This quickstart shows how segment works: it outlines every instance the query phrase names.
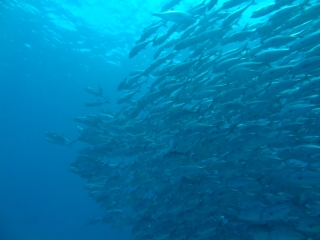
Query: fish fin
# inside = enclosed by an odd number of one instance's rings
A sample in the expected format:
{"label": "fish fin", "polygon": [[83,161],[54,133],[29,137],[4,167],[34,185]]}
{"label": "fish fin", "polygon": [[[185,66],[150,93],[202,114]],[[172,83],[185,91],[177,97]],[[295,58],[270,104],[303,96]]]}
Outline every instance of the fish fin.
{"label": "fish fin", "polygon": [[269,66],[267,67],[272,68],[272,65],[270,63],[266,62],[265,61],[266,66]]}
{"label": "fish fin", "polygon": [[248,5],[256,5],[258,4],[254,1],[256,0],[252,0],[250,4]]}
{"label": "fish fin", "polygon": [[156,46],[155,43],[156,40],[158,36],[157,34],[152,41],[153,45],[152,43],[152,46]]}
{"label": "fish fin", "polygon": [[74,143],[79,139],[75,139],[77,140],[74,140],[68,143],[69,148],[71,149],[73,144]]}
{"label": "fish fin", "polygon": [[109,98],[105,97],[104,98],[105,102],[103,103],[110,103],[109,100]]}
{"label": "fish fin", "polygon": [[98,87],[99,91],[99,95],[102,96],[103,92],[102,88],[101,87],[101,86]]}
{"label": "fish fin", "polygon": [[237,22],[241,19],[239,19],[232,25],[235,25],[239,27],[240,27],[240,24]]}
{"label": "fish fin", "polygon": [[239,122],[237,122],[233,124],[230,124],[230,133],[237,133],[239,132],[235,132],[236,127],[241,123]]}
{"label": "fish fin", "polygon": [[167,23],[169,22],[167,20],[163,20],[163,25],[167,28],[168,28]]}
{"label": "fish fin", "polygon": [[243,47],[243,50],[248,50],[248,47],[249,41],[245,43]]}
{"label": "fish fin", "polygon": [[141,94],[140,88],[141,90],[141,86],[140,86],[135,93],[136,93],[140,92]]}

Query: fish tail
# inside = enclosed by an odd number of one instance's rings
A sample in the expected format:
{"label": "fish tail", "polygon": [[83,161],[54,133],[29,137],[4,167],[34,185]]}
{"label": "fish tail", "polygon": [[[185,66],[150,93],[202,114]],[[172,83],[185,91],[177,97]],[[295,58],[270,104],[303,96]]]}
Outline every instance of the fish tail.
{"label": "fish tail", "polygon": [[202,60],[203,54],[204,56],[204,50],[200,55],[199,59],[198,60],[198,61]]}
{"label": "fish tail", "polygon": [[245,51],[245,52],[244,56],[246,57],[250,57],[250,55],[248,51],[249,50],[248,45],[249,41],[243,46],[243,50],[241,51]]}
{"label": "fish tail", "polygon": [[140,86],[135,93],[136,93],[140,92],[141,94],[140,88],[141,90],[141,86]]}

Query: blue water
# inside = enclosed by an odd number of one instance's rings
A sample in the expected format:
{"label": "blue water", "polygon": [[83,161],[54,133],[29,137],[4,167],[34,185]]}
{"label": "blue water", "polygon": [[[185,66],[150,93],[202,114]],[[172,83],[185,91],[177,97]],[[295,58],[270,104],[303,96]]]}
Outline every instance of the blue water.
{"label": "blue water", "polygon": [[133,61],[129,61],[127,55],[139,33],[138,28],[149,23],[143,23],[143,16],[139,19],[133,16],[125,22],[121,21],[135,12],[149,14],[151,3],[145,3],[142,9],[138,7],[139,1],[130,3],[130,11],[123,13],[125,1],[109,1],[109,7],[105,1],[79,1],[75,0],[63,1],[38,1],[28,0],[22,1],[2,0],[0,7],[0,110],[1,114],[0,159],[0,240],[46,240],[57,239],[61,240],[72,239],[82,240],[93,239],[130,239],[130,229],[119,232],[111,229],[105,225],[85,227],[85,223],[95,216],[102,217],[104,212],[100,206],[87,196],[87,191],[83,187],[86,182],[68,171],[69,165],[75,158],[78,145],[72,148],[56,146],[45,141],[45,131],[50,130],[65,134],[70,140],[78,137],[76,125],[73,121],[74,117],[98,112],[83,106],[86,101],[93,100],[83,89],[88,86],[95,87],[101,86],[110,98],[110,110],[117,110],[116,101],[118,97],[115,86],[132,70],[147,65],[140,55]]}

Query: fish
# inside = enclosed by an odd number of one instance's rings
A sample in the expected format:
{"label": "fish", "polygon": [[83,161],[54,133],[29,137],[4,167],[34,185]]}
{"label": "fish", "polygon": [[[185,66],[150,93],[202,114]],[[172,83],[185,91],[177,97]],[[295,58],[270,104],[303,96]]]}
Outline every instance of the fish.
{"label": "fish", "polygon": [[120,97],[119,98],[117,102],[119,104],[125,103],[126,102],[132,98],[136,93],[140,91],[140,87],[138,90],[130,92]]}
{"label": "fish", "polygon": [[169,10],[171,11],[160,12],[158,13],[151,13],[152,16],[155,16],[167,21],[183,24],[190,24],[194,22],[195,21],[194,16],[189,13],[180,11]]}
{"label": "fish", "polygon": [[258,53],[253,57],[253,61],[260,62],[270,63],[278,60],[278,59],[283,57],[287,55],[290,51],[289,49],[285,48],[281,49],[275,49],[265,50]]}
{"label": "fish", "polygon": [[243,3],[243,1],[237,0],[230,0],[225,2],[224,2],[221,8],[222,9],[226,9],[238,6],[239,5],[242,3]]}
{"label": "fish", "polygon": [[64,145],[73,146],[71,145],[77,141],[78,140],[69,141],[64,135],[57,133],[49,131],[48,130],[45,134],[46,136],[46,140],[49,142],[59,145]]}
{"label": "fish", "polygon": [[103,91],[101,87],[99,85],[98,90],[94,89],[90,87],[86,87],[84,90],[89,93],[97,97],[102,97],[103,93]]}
{"label": "fish", "polygon": [[157,24],[153,24],[147,28],[145,28],[140,38],[136,43],[138,44],[144,42],[151,36],[156,33],[158,29],[166,25],[162,22],[161,22]]}
{"label": "fish", "polygon": [[252,0],[247,6],[240,9],[229,14],[222,22],[221,27],[227,27],[231,26],[234,22],[235,21],[239,19],[242,15],[251,5],[255,4],[255,0]]}
{"label": "fish", "polygon": [[320,31],[316,31],[314,32],[309,34],[305,34],[305,35],[295,40],[291,46],[290,44],[290,49],[293,51],[298,51],[296,50],[306,48],[314,46],[318,44],[318,40],[320,35]]}
{"label": "fish", "polygon": [[[297,3],[292,0],[277,0],[271,3],[235,0],[220,2],[214,0],[194,2],[190,5],[185,1],[171,0],[159,5],[159,12],[144,15],[147,24],[139,23],[139,28],[131,39],[139,38],[130,51],[129,58],[133,58],[148,45],[148,53],[144,57],[143,63],[137,62],[128,69],[126,77],[117,80],[118,99],[115,112],[111,111],[111,105],[105,104],[103,109],[91,114],[75,117],[78,139],[82,144],[68,170],[87,181],[85,189],[93,200],[100,204],[106,215],[91,222],[105,224],[120,230],[130,226],[133,239],[223,239],[296,240],[319,239],[320,233],[319,213],[320,153],[320,77],[319,32],[320,22],[317,18],[319,4],[314,1]],[[72,145],[62,134],[47,134],[48,140],[60,145]],[[100,99],[99,90],[89,92]],[[102,100],[91,105],[104,104]]]}
{"label": "fish", "polygon": [[98,107],[104,104],[109,103],[110,103],[109,100],[107,100],[103,102],[99,101],[92,102],[88,102],[83,105],[86,107]]}
{"label": "fish", "polygon": [[161,11],[163,12],[171,9],[176,5],[177,5],[182,1],[180,0],[172,0],[168,1],[165,5],[162,6]]}
{"label": "fish", "polygon": [[275,11],[276,9],[277,11],[277,7],[275,3],[271,3],[271,4],[264,6],[256,10],[252,13],[251,18],[259,18],[267,15]]}
{"label": "fish", "polygon": [[290,69],[291,74],[295,75],[312,72],[314,70],[318,69],[320,66],[319,67],[320,61],[320,56],[313,56],[315,57],[311,57],[299,62],[293,66],[291,70]]}
{"label": "fish", "polygon": [[136,44],[133,49],[129,52],[129,58],[132,58],[138,54],[141,50],[145,49],[145,48],[148,44],[152,42],[152,40],[148,41],[147,41]]}
{"label": "fish", "polygon": [[206,6],[208,11],[209,11],[215,7],[218,2],[218,0],[210,0],[207,4]]}
{"label": "fish", "polygon": [[289,214],[292,209],[292,205],[287,203],[278,203],[278,204],[267,206],[260,214],[260,219],[263,221],[272,221],[276,220],[283,219]]}
{"label": "fish", "polygon": [[279,36],[272,37],[268,39],[266,39],[264,40],[261,45],[264,48],[276,47],[280,47],[288,44],[297,39],[297,36],[290,35],[284,36],[286,35],[281,35]]}
{"label": "fish", "polygon": [[320,231],[320,222],[318,217],[306,217],[299,219],[295,224],[295,228],[300,231],[310,233],[319,233]]}

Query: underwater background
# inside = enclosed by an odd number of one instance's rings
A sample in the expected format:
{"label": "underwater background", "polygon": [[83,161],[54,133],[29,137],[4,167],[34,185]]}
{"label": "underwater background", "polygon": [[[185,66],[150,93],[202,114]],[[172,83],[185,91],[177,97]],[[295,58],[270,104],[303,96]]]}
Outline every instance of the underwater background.
{"label": "underwater background", "polygon": [[[100,113],[98,109],[85,107],[84,103],[91,102],[95,98],[83,90],[88,87],[96,88],[101,87],[110,104],[103,106],[112,112],[118,111],[123,107],[116,101],[124,94],[116,90],[119,85],[132,71],[139,69],[144,70],[153,62],[154,47],[148,47],[132,59],[127,56],[141,35],[144,28],[157,19],[151,16],[150,12],[159,12],[165,1],[157,0],[70,0],[66,1],[2,0],[0,4],[0,130],[0,240],[51,240],[55,239],[64,240],[70,239],[85,240],[119,239],[123,240],[132,239],[130,226],[125,226],[122,231],[105,224],[86,224],[92,219],[104,217],[105,210],[89,196],[84,187],[87,181],[67,170],[78,155],[77,150],[88,145],[83,142],[77,142],[71,146],[60,146],[46,142],[44,132],[51,131],[61,133],[70,140],[79,138],[79,132],[74,121],[74,117]],[[239,23],[243,29],[252,12],[273,1],[258,1],[243,14]],[[203,1],[184,0],[174,9],[184,11]],[[316,239],[320,234],[306,231],[308,234],[291,239]],[[225,52],[241,45],[237,42],[223,48]],[[318,162],[319,152],[311,156]],[[148,89],[144,86],[140,91],[147,94]],[[251,39],[251,49],[255,44],[255,39]],[[316,120],[312,120],[310,127],[317,124]],[[254,24],[256,20],[251,18],[250,23]],[[300,55],[293,60],[302,60]],[[226,1],[219,1],[220,6]],[[188,54],[183,51],[182,56]],[[295,64],[300,61],[291,61]]]}

